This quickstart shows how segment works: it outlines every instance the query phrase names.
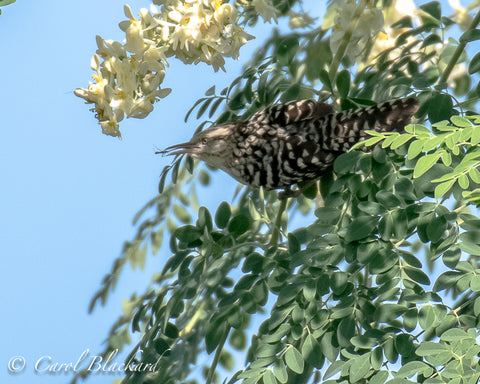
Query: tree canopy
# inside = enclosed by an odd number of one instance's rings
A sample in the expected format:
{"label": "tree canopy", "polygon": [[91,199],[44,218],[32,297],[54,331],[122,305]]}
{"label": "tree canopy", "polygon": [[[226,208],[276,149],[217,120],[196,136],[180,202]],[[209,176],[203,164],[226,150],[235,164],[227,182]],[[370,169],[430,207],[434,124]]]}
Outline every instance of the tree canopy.
{"label": "tree canopy", "polygon": [[[250,38],[249,27],[261,22],[272,22],[271,34],[229,87],[219,90],[212,85],[186,114],[186,119],[197,117],[200,130],[208,124],[240,120],[273,103],[309,98],[328,100],[337,111],[361,107],[414,94],[422,103],[419,111],[404,133],[374,133],[365,143],[370,151],[353,150],[339,157],[315,185],[301,186],[299,196],[279,200],[278,192],[239,186],[235,197],[210,212],[197,197],[198,184],[209,187],[212,168],[181,155],[162,171],[158,193],[135,217],[138,233],[124,247],[92,300],[90,310],[107,301],[125,266],[141,266],[167,242],[169,254],[161,253],[164,263],[146,292],[134,293],[108,335],[104,358],[117,349],[131,351],[125,362],[156,364],[154,369],[126,370],[122,383],[324,383],[477,383],[479,378],[480,292],[480,222],[476,208],[480,203],[480,117],[478,113],[480,60],[479,43],[480,10],[477,1],[465,8],[452,1],[455,13],[447,16],[436,0],[419,6],[409,1],[331,0],[322,21],[311,17],[298,0],[155,0],[150,10],[142,9],[137,18],[128,6],[124,7],[128,20],[119,23],[127,38],[122,44],[97,37],[98,50],[92,61],[95,82],[75,93],[93,105],[104,134],[120,137],[120,123],[124,117],[145,118],[170,92],[160,86],[168,73],[167,62],[175,57],[187,64],[203,62],[217,70],[225,67],[225,57],[237,58]],[[275,21],[288,18],[290,30],[275,29]],[[232,372],[240,355],[245,359],[240,370]],[[130,346],[131,334],[140,335],[138,344]],[[90,372],[83,370],[73,381],[87,377]],[[197,378],[200,367],[205,378]]]}

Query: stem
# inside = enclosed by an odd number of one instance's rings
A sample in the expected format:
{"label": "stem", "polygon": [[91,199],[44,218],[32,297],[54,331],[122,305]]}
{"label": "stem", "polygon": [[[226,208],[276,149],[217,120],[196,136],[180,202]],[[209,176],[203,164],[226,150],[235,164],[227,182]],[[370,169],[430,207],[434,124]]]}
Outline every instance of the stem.
{"label": "stem", "polygon": [[281,222],[282,216],[284,211],[285,211],[287,204],[288,198],[285,198],[281,200],[279,209],[274,225],[271,239],[269,243],[269,246],[276,246],[277,244],[280,232]]}
{"label": "stem", "polygon": [[180,331],[179,336],[183,336],[190,333],[200,318],[201,315],[205,306],[205,301],[203,301],[200,305],[198,309],[197,309],[192,317],[184,328],[184,329]]}
{"label": "stem", "polygon": [[[468,42],[461,42],[457,47],[451,59],[441,77],[438,84],[441,84],[447,82],[448,78],[457,62],[459,58],[463,52]],[[476,29],[477,26],[480,22],[480,10],[473,20],[472,23],[466,32],[472,30]]]}
{"label": "stem", "polygon": [[333,59],[329,72],[329,77],[332,82],[342,60],[351,38],[354,30],[356,27],[359,20],[361,14],[366,6],[367,2],[366,0],[361,0],[356,9],[355,10],[353,17],[343,37],[342,42]]}
{"label": "stem", "polygon": [[231,327],[227,325],[227,326],[220,342],[218,346],[215,354],[214,359],[208,373],[208,378],[207,376],[206,384],[211,384],[213,381],[213,379],[220,356],[227,338]]}

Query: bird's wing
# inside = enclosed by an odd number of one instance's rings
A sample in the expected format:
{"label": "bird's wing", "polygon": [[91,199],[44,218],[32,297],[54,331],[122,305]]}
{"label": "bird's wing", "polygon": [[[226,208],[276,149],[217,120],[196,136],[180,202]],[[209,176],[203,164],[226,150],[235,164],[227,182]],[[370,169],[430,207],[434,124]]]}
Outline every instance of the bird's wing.
{"label": "bird's wing", "polygon": [[293,101],[283,104],[279,104],[268,107],[255,113],[249,120],[250,123],[257,124],[276,125],[284,127],[291,124],[301,121],[314,118],[319,118],[333,113],[333,108],[328,104],[309,99]]}

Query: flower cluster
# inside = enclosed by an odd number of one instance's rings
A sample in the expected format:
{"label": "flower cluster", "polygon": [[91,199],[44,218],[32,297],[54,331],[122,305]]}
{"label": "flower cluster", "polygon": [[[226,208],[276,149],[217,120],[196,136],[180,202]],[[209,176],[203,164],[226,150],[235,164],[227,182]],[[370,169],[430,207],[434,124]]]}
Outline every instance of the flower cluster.
{"label": "flower cluster", "polygon": [[470,6],[473,7],[478,6],[478,1],[473,1],[469,7],[463,7],[460,2],[460,0],[449,0],[448,2],[455,12],[453,17],[454,21],[458,24],[462,31],[466,31],[471,24],[472,23],[473,17],[468,13]]}
{"label": "flower cluster", "polygon": [[[380,53],[389,50],[388,56],[390,60],[395,61],[399,59],[402,52],[402,47],[396,47],[396,41],[399,36],[408,30],[407,28],[392,28],[391,26],[404,17],[410,17],[415,25],[419,25],[420,21],[419,16],[423,13],[416,6],[413,0],[394,0],[388,8],[384,9],[384,19],[385,21],[383,29],[378,34],[366,61],[367,65],[373,64]],[[448,83],[452,90],[456,88],[455,82],[467,74],[467,68],[464,63],[460,63],[455,66],[448,79]],[[471,23],[471,17],[468,13],[467,9],[461,6],[459,0],[449,0],[449,2],[456,12],[455,17],[458,16],[457,22],[464,22],[467,18]],[[441,43],[431,44],[423,48],[422,54],[428,54],[433,51],[442,51],[448,42]],[[407,45],[415,41],[415,37],[411,36],[406,39]],[[423,70],[427,69],[431,64],[431,62],[426,62],[421,65]],[[414,58],[418,53],[412,52]]]}
{"label": "flower cluster", "polygon": [[[412,0],[394,0],[387,9],[384,10],[384,26],[377,36],[374,43],[367,60],[367,64],[371,64],[374,63],[378,55],[386,50],[391,49],[388,57],[392,60],[397,60],[402,51],[401,47],[394,49],[396,40],[400,35],[408,30],[405,28],[391,28],[392,25],[401,19],[407,16],[411,17],[414,22],[418,25],[418,9]],[[414,37],[407,38],[407,44],[413,41]]]}
{"label": "flower cluster", "polygon": [[[372,37],[377,35],[384,25],[383,12],[379,9],[374,7],[363,10],[361,15],[355,15],[358,6],[354,0],[335,0],[330,6],[325,17],[323,27],[328,28],[333,27],[330,39],[330,47],[333,53],[336,53],[344,40],[349,39],[347,48],[345,54],[352,62],[362,54],[368,42]],[[347,31],[351,32],[351,36],[346,36]]]}
{"label": "flower cluster", "polygon": [[108,135],[120,137],[119,122],[125,117],[145,118],[153,109],[153,104],[170,93],[170,89],[161,87],[165,74],[165,69],[168,64],[167,57],[174,56],[186,63],[194,63],[205,62],[217,70],[224,67],[226,57],[238,58],[239,48],[253,37],[244,32],[238,23],[239,16],[236,8],[229,4],[221,4],[222,0],[156,0],[149,10],[141,9],[138,20],[133,14],[129,6],[125,5],[125,15],[129,19],[120,23],[120,28],[125,32],[126,38],[124,43],[107,40],[97,37],[98,50],[92,59],[92,69],[96,72],[93,76],[95,82],[90,83],[87,89],[77,89],[74,94],[85,99],[87,103],[95,103],[94,110],[104,133]]}

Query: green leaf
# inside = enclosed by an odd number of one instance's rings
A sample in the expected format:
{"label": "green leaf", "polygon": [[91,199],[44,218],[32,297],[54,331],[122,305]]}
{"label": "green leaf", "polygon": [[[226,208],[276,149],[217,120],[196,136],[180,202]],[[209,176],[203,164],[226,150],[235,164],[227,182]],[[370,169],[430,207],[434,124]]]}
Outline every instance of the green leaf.
{"label": "green leaf", "polygon": [[467,339],[471,339],[471,336],[464,331],[464,330],[457,328],[451,328],[453,329],[449,329],[446,331],[440,336],[440,340],[448,342],[460,341],[461,340]]}
{"label": "green leaf", "polygon": [[459,39],[460,43],[466,43],[480,39],[480,30],[478,29],[474,29],[472,30],[468,30],[461,35]]}
{"label": "green leaf", "polygon": [[350,340],[355,334],[355,322],[352,316],[349,316],[342,319],[339,324],[337,330],[337,339],[340,346],[344,347],[348,347],[351,345]]}
{"label": "green leaf", "polygon": [[377,308],[375,313],[377,322],[388,322],[395,319],[405,313],[408,310],[405,306],[397,304],[383,304]]}
{"label": "green leaf", "polygon": [[468,173],[472,181],[478,184],[480,184],[480,171],[476,168],[471,168]]}
{"label": "green leaf", "polygon": [[375,136],[363,141],[360,141],[352,146],[350,150],[354,150],[360,147],[364,147],[362,146],[368,147],[374,145],[385,138],[381,137],[383,136]]}
{"label": "green leaf", "polygon": [[211,232],[213,227],[211,215],[207,208],[203,206],[199,208],[198,214],[198,218],[196,224],[197,228],[203,229],[201,230],[207,229],[208,232]]}
{"label": "green leaf", "polygon": [[469,74],[473,74],[480,71],[480,52],[479,52],[472,58],[469,64],[468,69]]}
{"label": "green leaf", "polygon": [[392,193],[388,191],[382,191],[384,190],[377,192],[376,197],[379,203],[384,207],[388,209],[392,209],[401,206],[401,203],[399,199]]}
{"label": "green leaf", "polygon": [[212,353],[217,347],[221,340],[223,335],[224,335],[227,324],[223,321],[216,321],[214,322],[210,322],[207,330],[205,338],[206,350],[208,354]]}
{"label": "green leaf", "polygon": [[429,285],[430,281],[428,277],[424,272],[419,269],[410,267],[406,265],[403,269],[406,275],[415,282],[420,283],[418,284]]}
{"label": "green leaf", "polygon": [[169,322],[168,322],[164,332],[166,336],[170,338],[175,339],[179,336],[179,332],[177,327],[173,324]]}
{"label": "green leaf", "polygon": [[410,160],[414,158],[419,155],[422,151],[423,144],[424,144],[427,139],[418,139],[410,143],[407,155],[407,158]]}
{"label": "green leaf", "polygon": [[324,86],[331,92],[333,92],[333,88],[328,73],[325,69],[321,69],[318,74],[319,78]]}
{"label": "green leaf", "polygon": [[323,355],[319,344],[315,338],[310,334],[306,338],[302,346],[301,353],[305,361],[317,368],[320,368],[323,361]]}
{"label": "green leaf", "polygon": [[242,214],[235,216],[230,222],[228,226],[228,228],[229,232],[237,236],[239,236],[247,231],[250,227],[250,221],[248,217]]}
{"label": "green leaf", "polygon": [[412,20],[410,16],[406,16],[404,17],[393,24],[392,23],[391,28],[412,28],[413,26]]}
{"label": "green leaf", "polygon": [[354,383],[367,376],[369,373],[371,367],[370,358],[370,351],[354,359],[353,360],[349,370],[350,376],[350,383]]}
{"label": "green leaf", "polygon": [[282,94],[281,101],[281,102],[285,103],[286,102],[298,99],[301,91],[301,85],[300,83],[296,83],[292,85]]}
{"label": "green leaf", "polygon": [[215,85],[214,85],[208,89],[205,93],[205,96],[213,96],[215,93]]}
{"label": "green leaf", "polygon": [[209,113],[208,115],[210,119],[211,119],[220,105],[224,100],[223,98],[217,98],[212,104],[211,109],[210,107]]}
{"label": "green leaf", "polygon": [[468,175],[463,174],[459,176],[458,181],[459,186],[463,189],[468,189],[469,185],[469,180],[467,176]]}
{"label": "green leaf", "polygon": [[423,156],[417,162],[414,169],[414,178],[418,178],[419,177],[429,170],[439,159],[441,155],[439,152],[435,152],[435,153]]}
{"label": "green leaf", "polygon": [[437,1],[434,1],[427,3],[420,6],[419,8],[427,13],[435,19],[438,20],[442,19],[441,18],[441,6],[439,2]]}
{"label": "green leaf", "polygon": [[230,206],[227,202],[223,201],[219,206],[217,209],[215,216],[215,224],[216,224],[218,228],[222,229],[227,227],[229,219],[230,219],[231,215],[231,210]]}
{"label": "green leaf", "polygon": [[410,377],[416,374],[421,374],[428,377],[433,374],[433,370],[430,366],[423,362],[419,361],[411,361],[402,366],[395,375],[396,378],[405,378]]}
{"label": "green leaf", "polygon": [[340,209],[332,207],[320,207],[315,210],[315,216],[317,216],[319,220],[322,224],[331,225],[336,224],[342,212]]}
{"label": "green leaf", "polygon": [[416,354],[420,356],[426,356],[439,354],[443,353],[448,352],[447,348],[444,344],[436,342],[424,341],[419,344],[419,345],[416,349]]}
{"label": "green leaf", "polygon": [[404,328],[408,331],[410,332],[414,330],[417,325],[418,314],[416,308],[410,308],[403,316],[403,320]]}
{"label": "green leaf", "polygon": [[428,100],[428,112],[429,118],[432,124],[440,121],[449,119],[453,113],[453,104],[451,96],[444,94],[438,93],[434,93],[432,97]]}
{"label": "green leaf", "polygon": [[372,352],[370,358],[371,366],[374,370],[378,370],[383,366],[384,362],[383,351],[381,346],[377,346]]}
{"label": "green leaf", "polygon": [[[351,344],[355,346],[355,347],[369,349],[373,347],[378,344],[378,340],[375,338],[369,337],[365,335],[357,335],[359,336],[355,336],[351,337]],[[355,332],[355,328],[352,328],[350,332]],[[342,321],[345,320],[344,318]]]}
{"label": "green leaf", "polygon": [[474,276],[473,276],[470,282],[470,288],[475,292],[480,292],[480,275],[476,275]]}
{"label": "green leaf", "polygon": [[394,141],[395,140],[399,137],[400,137],[400,134],[396,132],[393,132],[392,134],[387,137],[386,138],[382,144],[382,148],[386,148],[390,146]]}
{"label": "green leaf", "polygon": [[186,209],[182,206],[178,204],[174,204],[173,207],[173,213],[178,220],[182,223],[184,224],[188,224],[192,221],[190,215]]}
{"label": "green leaf", "polygon": [[472,145],[476,145],[480,143],[480,126],[475,126],[472,131],[471,138],[471,143]]}
{"label": "green leaf", "polygon": [[175,233],[175,237],[185,243],[189,243],[193,242],[197,240],[201,237],[202,233],[199,229],[192,225],[185,225],[187,226],[180,227],[176,229]]}
{"label": "green leaf", "polygon": [[376,226],[378,221],[378,217],[366,216],[362,216],[355,219],[348,225],[345,240],[349,242],[356,241],[362,239],[366,237],[374,230]]}
{"label": "green leaf", "polygon": [[[348,281],[348,274],[345,272],[341,271],[337,271],[331,275],[330,278],[330,285],[332,290],[334,294],[339,295],[343,293],[346,288]],[[347,313],[351,313],[351,308],[347,308]],[[344,309],[346,308],[341,308]]]}
{"label": "green leaf", "polygon": [[283,384],[287,383],[288,379],[288,374],[285,365],[283,361],[279,359],[278,359],[274,362],[273,367],[273,372],[276,378],[279,382]]}
{"label": "green leaf", "polygon": [[441,238],[447,228],[448,223],[444,216],[438,216],[431,220],[429,224],[427,226],[427,235],[429,239],[433,242],[438,242]]}
{"label": "green leaf", "polygon": [[452,116],[450,119],[455,126],[458,127],[464,128],[468,128],[472,127],[472,124],[469,119],[459,116]]}
{"label": "green leaf", "polygon": [[394,339],[391,337],[386,340],[384,344],[383,343],[384,354],[388,361],[392,363],[395,363],[398,358],[398,352],[395,350]]}
{"label": "green leaf", "polygon": [[412,338],[410,335],[403,333],[404,334],[399,334],[395,339],[395,345],[396,349],[401,355],[406,357],[411,355],[414,349]]}
{"label": "green leaf", "polygon": [[245,350],[247,343],[246,335],[245,332],[239,329],[233,329],[229,338],[229,344],[234,348],[237,350],[241,351]]}
{"label": "green leaf", "polygon": [[391,149],[395,149],[401,146],[406,143],[415,136],[411,135],[412,134],[402,134],[393,140],[391,147]]}
{"label": "green leaf", "polygon": [[303,373],[304,367],[304,360],[301,353],[293,346],[291,344],[287,349],[284,356],[285,362],[289,368],[290,369],[294,372],[298,374],[299,374]]}
{"label": "green leaf", "polygon": [[278,58],[282,66],[283,65],[288,65],[290,64],[298,49],[299,45],[299,40],[297,36],[290,36],[282,38],[276,46],[274,52],[274,56]]}
{"label": "green leaf", "polygon": [[387,379],[389,375],[389,372],[387,371],[379,371],[369,379],[368,383],[371,384],[385,384]]}
{"label": "green leaf", "polygon": [[154,341],[154,348],[157,353],[161,356],[162,356],[168,351],[170,346],[169,345],[164,339],[160,338],[159,338]]}
{"label": "green leaf", "polygon": [[277,384],[277,381],[272,370],[268,369],[266,369],[263,375],[263,383],[266,384]]}
{"label": "green leaf", "polygon": [[447,289],[451,287],[461,278],[463,274],[461,272],[453,271],[447,271],[439,276],[436,281],[434,285],[434,291],[437,292]]}
{"label": "green leaf", "polygon": [[185,117],[184,120],[186,123],[188,120],[190,115],[193,111],[200,103],[204,102],[207,98],[201,98],[197,100],[191,108],[190,108]]}
{"label": "green leaf", "polygon": [[[235,363],[235,361],[232,355],[232,354],[227,351],[223,350],[220,355],[220,359],[219,360],[220,366],[228,371],[232,371],[234,367]],[[273,384],[277,384],[276,382]]]}
{"label": "green leaf", "polygon": [[[475,244],[469,241],[467,241],[463,240],[460,244],[460,249],[465,252],[471,255],[478,256],[480,256],[480,245]],[[461,237],[463,235],[462,233]]]}
{"label": "green leaf", "polygon": [[339,92],[341,98],[346,99],[348,95],[350,87],[350,75],[349,71],[345,70],[343,70],[337,75],[336,82],[337,88]]}
{"label": "green leaf", "polygon": [[0,6],[5,6],[13,3],[17,1],[15,0],[1,0],[0,2]]}
{"label": "green leaf", "polygon": [[474,304],[474,315],[478,317],[480,313],[480,296],[476,298]]}
{"label": "green leaf", "polygon": [[454,184],[456,180],[455,179],[451,179],[440,184],[435,187],[434,195],[436,199],[441,199],[451,188]]}
{"label": "green leaf", "polygon": [[324,375],[324,380],[330,377],[331,377],[337,373],[342,370],[343,366],[345,365],[345,361],[339,360],[332,362],[325,372]]}
{"label": "green leaf", "polygon": [[242,109],[245,105],[245,96],[243,92],[239,92],[234,95],[228,102],[228,107],[233,111],[237,111]]}
{"label": "green leaf", "polygon": [[422,328],[422,329],[426,330],[433,326],[436,319],[436,316],[432,306],[430,305],[424,305],[420,310],[418,315],[418,319],[419,323]]}
{"label": "green leaf", "polygon": [[362,155],[361,153],[356,151],[352,151],[352,152],[345,153],[341,155],[335,160],[334,165],[334,169],[335,173],[340,174],[344,174],[350,171],[356,164],[359,159]]}

